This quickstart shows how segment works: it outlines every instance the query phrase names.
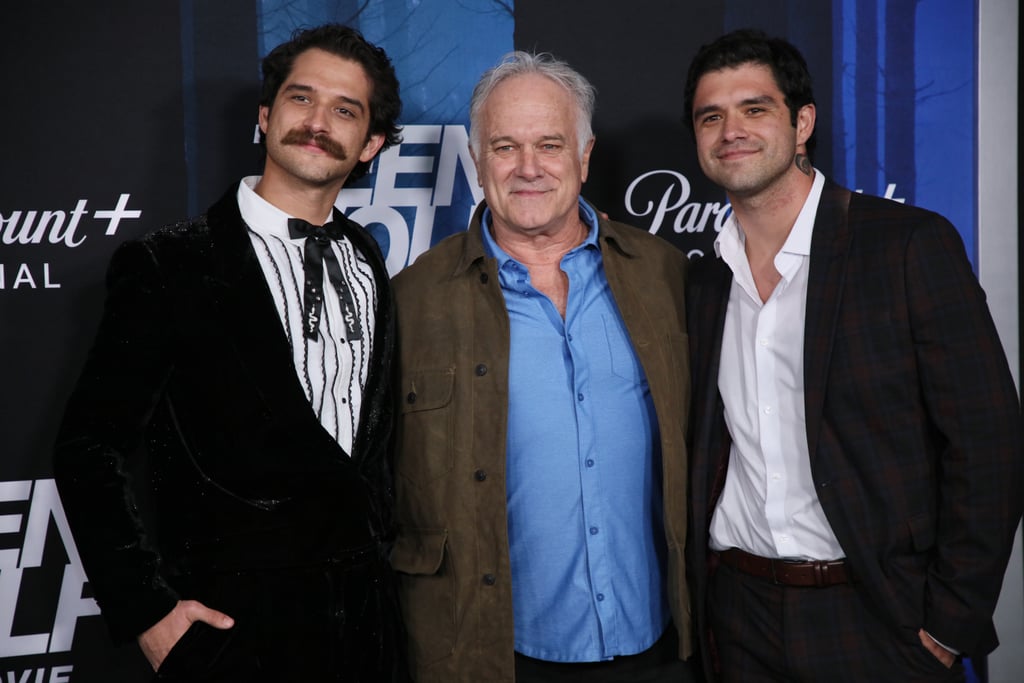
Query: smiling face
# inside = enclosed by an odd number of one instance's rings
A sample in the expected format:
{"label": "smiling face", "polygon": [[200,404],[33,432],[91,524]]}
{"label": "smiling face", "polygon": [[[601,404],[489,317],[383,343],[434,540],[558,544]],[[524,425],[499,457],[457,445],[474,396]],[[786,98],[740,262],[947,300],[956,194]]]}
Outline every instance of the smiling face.
{"label": "smiling face", "polygon": [[278,90],[272,107],[260,106],[259,124],[266,137],[267,158],[262,184],[267,189],[274,187],[315,187],[338,191],[357,162],[371,160],[383,143],[383,135],[368,136],[370,115],[369,106],[372,84],[362,67],[357,63],[315,48],[300,54],[295,58],[291,72]]}
{"label": "smiling face", "polygon": [[795,128],[792,122],[791,113],[769,67],[749,62],[738,67],[708,72],[701,77],[694,93],[693,120],[699,162],[706,176],[725,189],[733,202],[776,192],[797,181],[805,182],[808,177],[793,164],[797,154],[806,154],[805,144],[813,131],[815,116],[814,105],[806,105],[797,112]]}
{"label": "smiling face", "polygon": [[544,235],[552,236],[578,226],[578,199],[582,184],[586,180],[593,139],[587,141],[581,157],[578,139],[576,104],[567,90],[549,78],[536,74],[525,74],[511,77],[497,85],[485,101],[480,114],[480,148],[473,153],[479,181],[491,212],[495,234],[507,231],[523,236]]}

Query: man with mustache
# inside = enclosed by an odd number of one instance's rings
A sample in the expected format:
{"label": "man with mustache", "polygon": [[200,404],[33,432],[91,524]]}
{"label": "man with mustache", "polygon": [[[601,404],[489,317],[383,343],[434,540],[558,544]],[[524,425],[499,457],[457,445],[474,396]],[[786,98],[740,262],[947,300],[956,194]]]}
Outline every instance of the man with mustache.
{"label": "man with mustache", "polygon": [[403,679],[393,587],[386,560],[390,507],[391,366],[394,349],[392,299],[382,255],[370,235],[334,208],[335,197],[348,179],[362,174],[380,150],[398,142],[399,86],[388,56],[349,27],[327,25],[298,33],[264,58],[259,120],[267,148],[264,174],[243,179],[203,216],[163,228],[117,250],[108,273],[108,297],[99,333],[67,409],[56,446],[55,469],[62,499],[96,597],[116,641],[136,640],[161,681],[394,681]]}
{"label": "man with mustache", "polygon": [[467,230],[433,247],[394,279],[399,324],[401,405],[396,454],[396,519],[399,529],[391,564],[400,572],[400,595],[417,683],[688,681],[691,633],[684,573],[686,462],[684,432],[688,403],[687,341],[684,326],[685,255],[659,237],[600,216],[580,195],[594,144],[591,122],[596,92],[583,76],[552,56],[515,52],[482,76],[472,95],[470,145],[484,197]]}

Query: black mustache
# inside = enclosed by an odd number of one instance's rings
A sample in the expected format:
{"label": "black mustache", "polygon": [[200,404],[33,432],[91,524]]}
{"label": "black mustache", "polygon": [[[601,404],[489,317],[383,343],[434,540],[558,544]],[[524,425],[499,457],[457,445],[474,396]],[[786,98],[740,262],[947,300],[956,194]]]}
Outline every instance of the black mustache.
{"label": "black mustache", "polygon": [[326,133],[315,133],[307,129],[300,128],[290,130],[281,140],[281,144],[288,145],[299,145],[312,144],[339,160],[343,160],[347,159],[348,155],[342,144],[329,137]]}

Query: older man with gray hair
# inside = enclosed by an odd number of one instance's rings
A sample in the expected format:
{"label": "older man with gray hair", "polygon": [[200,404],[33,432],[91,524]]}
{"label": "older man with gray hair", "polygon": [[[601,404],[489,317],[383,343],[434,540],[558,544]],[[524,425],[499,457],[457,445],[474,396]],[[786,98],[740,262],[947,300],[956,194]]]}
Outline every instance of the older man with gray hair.
{"label": "older man with gray hair", "polygon": [[596,91],[577,71],[550,56],[516,52],[482,76],[471,101],[471,151],[484,197],[467,230],[436,245],[394,279],[400,340],[400,418],[396,458],[397,538],[391,562],[398,571],[415,681],[434,681],[687,681],[691,634],[683,561],[686,530],[686,454],[684,438],[689,379],[684,303],[685,255],[645,231],[605,219],[580,197],[595,139],[590,126]]}

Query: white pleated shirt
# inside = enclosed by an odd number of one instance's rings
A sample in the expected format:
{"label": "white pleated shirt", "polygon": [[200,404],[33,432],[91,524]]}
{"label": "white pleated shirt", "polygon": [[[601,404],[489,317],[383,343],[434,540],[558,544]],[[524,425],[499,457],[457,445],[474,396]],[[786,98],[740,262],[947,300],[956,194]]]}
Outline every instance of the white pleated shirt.
{"label": "white pleated shirt", "polygon": [[286,222],[290,216],[258,195],[253,189],[260,180],[260,176],[249,176],[240,183],[237,195],[241,215],[249,230],[249,236],[270,290],[291,349],[296,373],[321,426],[350,454],[357,430],[372,349],[377,293],[372,268],[363,255],[346,239],[334,241],[332,247],[351,291],[362,328],[362,339],[347,339],[340,300],[325,271],[323,314],[320,321],[318,340],[307,339],[303,333],[303,301],[304,277],[303,268],[304,238],[291,239]]}

